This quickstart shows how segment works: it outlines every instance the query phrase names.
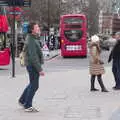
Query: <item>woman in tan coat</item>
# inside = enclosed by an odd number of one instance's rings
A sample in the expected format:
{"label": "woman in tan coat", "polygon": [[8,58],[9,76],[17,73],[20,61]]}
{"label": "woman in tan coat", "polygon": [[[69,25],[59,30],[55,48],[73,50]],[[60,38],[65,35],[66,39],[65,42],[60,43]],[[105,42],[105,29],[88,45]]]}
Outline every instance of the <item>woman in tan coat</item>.
{"label": "woman in tan coat", "polygon": [[98,81],[100,85],[102,93],[103,92],[108,92],[108,91],[105,87],[102,80],[102,74],[106,73],[105,72],[103,65],[103,63],[100,59],[100,54],[101,52],[99,44],[99,37],[96,35],[95,35],[91,37],[90,52],[90,67],[91,81],[91,89],[89,90],[94,91],[98,91],[98,89],[96,89],[94,83],[95,85],[95,81],[96,75],[98,80]]}

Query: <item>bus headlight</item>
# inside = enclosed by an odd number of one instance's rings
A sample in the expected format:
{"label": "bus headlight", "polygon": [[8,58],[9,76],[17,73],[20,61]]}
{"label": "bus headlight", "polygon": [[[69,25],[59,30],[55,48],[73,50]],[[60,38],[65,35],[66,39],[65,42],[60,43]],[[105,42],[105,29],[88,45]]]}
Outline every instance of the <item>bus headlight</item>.
{"label": "bus headlight", "polygon": [[64,40],[62,38],[61,43],[64,43]]}

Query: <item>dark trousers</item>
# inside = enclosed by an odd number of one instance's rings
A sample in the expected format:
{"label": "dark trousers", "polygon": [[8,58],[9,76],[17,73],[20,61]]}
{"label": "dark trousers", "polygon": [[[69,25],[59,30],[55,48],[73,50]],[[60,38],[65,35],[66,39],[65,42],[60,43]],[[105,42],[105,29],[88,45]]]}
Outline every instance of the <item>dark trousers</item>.
{"label": "dark trousers", "polygon": [[23,93],[20,98],[19,101],[20,102],[25,105],[23,106],[26,108],[32,107],[32,104],[33,98],[36,92],[39,87],[39,74],[33,66],[27,66],[27,70],[29,75],[29,83],[26,88],[25,88]]}
{"label": "dark trousers", "polygon": [[115,59],[114,61],[113,59],[112,70],[114,76],[115,82],[115,85],[116,83],[115,87],[120,88],[120,59]]}

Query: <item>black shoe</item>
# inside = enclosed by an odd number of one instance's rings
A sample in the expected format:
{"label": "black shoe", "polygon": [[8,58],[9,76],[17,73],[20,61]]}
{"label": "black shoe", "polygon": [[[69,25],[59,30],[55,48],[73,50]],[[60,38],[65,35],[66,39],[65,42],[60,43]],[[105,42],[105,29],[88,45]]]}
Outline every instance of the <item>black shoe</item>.
{"label": "black shoe", "polygon": [[114,86],[113,89],[116,90],[120,90],[120,87]]}
{"label": "black shoe", "polygon": [[111,87],[114,89],[117,87],[115,86]]}
{"label": "black shoe", "polygon": [[20,105],[23,109],[24,108],[24,104],[22,104],[22,103],[18,101],[19,107]]}
{"label": "black shoe", "polygon": [[103,89],[100,91],[105,92],[110,92],[106,89]]}
{"label": "black shoe", "polygon": [[93,88],[89,91],[99,91],[99,89]]}

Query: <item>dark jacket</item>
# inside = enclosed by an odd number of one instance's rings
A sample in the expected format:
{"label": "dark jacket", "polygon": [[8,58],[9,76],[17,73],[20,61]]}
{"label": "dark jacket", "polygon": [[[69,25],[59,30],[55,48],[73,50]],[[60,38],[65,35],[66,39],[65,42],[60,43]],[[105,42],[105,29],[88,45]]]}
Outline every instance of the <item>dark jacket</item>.
{"label": "dark jacket", "polygon": [[115,60],[116,59],[120,59],[120,40],[117,40],[117,42],[111,52],[109,56],[108,62],[110,62],[113,58]]}
{"label": "dark jacket", "polygon": [[26,66],[30,65],[34,67],[38,72],[42,71],[42,66],[41,66],[44,62],[43,55],[39,42],[36,36],[31,34],[26,37],[25,46],[25,50],[26,56],[25,54],[26,58],[25,56],[25,62]]}

